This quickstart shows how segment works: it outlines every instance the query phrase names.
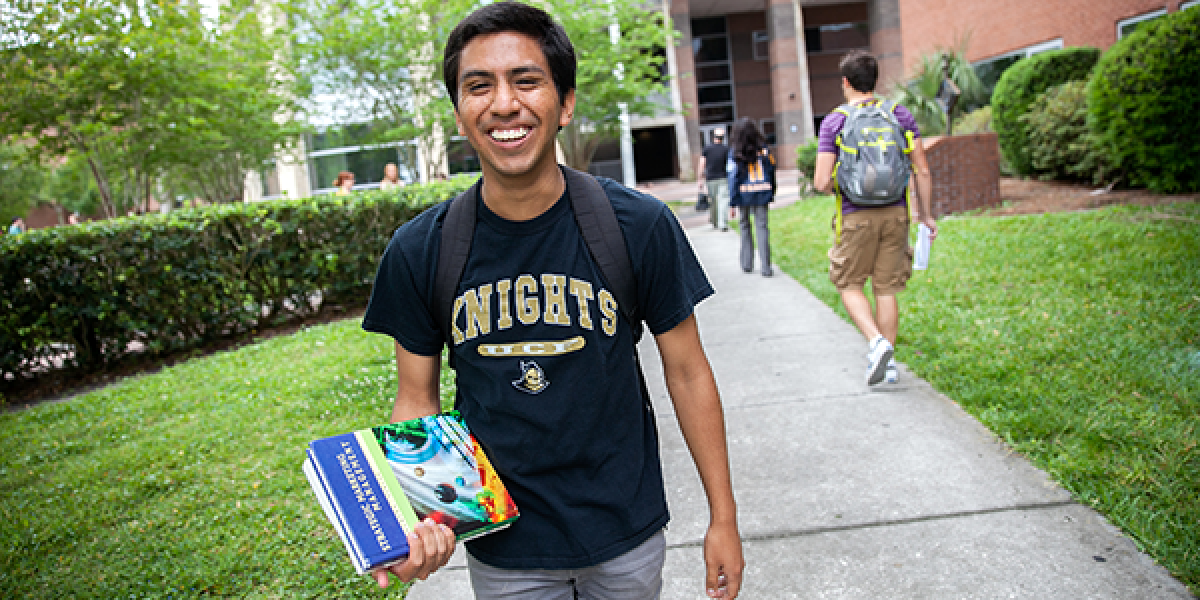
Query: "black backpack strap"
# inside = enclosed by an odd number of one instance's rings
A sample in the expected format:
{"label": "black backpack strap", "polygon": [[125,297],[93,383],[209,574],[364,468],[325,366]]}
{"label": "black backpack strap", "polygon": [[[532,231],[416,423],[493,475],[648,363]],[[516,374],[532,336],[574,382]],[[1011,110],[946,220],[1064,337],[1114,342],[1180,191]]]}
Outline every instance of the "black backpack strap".
{"label": "black backpack strap", "polygon": [[631,261],[629,257],[624,235],[620,227],[611,203],[598,181],[591,175],[562,165],[570,200],[577,223],[592,257],[615,297],[622,313],[634,329],[634,341],[639,341],[642,331],[640,315],[637,303],[637,290]]}
{"label": "black backpack strap", "polygon": [[482,183],[481,178],[473,185],[450,201],[442,227],[438,262],[434,285],[432,306],[437,326],[443,333],[448,348],[452,348],[452,343],[449,325],[451,321],[456,289],[462,277],[471,248],[476,221],[476,208]]}

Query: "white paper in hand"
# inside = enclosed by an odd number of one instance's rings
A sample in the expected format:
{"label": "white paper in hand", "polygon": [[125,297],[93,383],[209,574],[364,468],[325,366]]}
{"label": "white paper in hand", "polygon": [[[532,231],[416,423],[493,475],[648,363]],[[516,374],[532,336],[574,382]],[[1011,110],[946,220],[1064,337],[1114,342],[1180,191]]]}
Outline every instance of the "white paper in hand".
{"label": "white paper in hand", "polygon": [[916,245],[914,249],[914,257],[913,270],[926,270],[928,266],[931,248],[931,231],[925,224],[921,223],[918,226],[918,232]]}

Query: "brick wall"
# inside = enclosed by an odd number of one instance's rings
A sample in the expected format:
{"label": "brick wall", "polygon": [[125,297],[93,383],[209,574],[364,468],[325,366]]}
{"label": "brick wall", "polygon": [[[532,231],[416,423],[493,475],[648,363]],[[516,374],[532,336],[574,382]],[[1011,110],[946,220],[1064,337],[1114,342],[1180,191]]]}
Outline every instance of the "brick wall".
{"label": "brick wall", "polygon": [[1118,21],[1159,9],[1176,12],[1182,0],[899,0],[903,46],[903,62],[908,73],[915,67],[922,55],[936,52],[940,48],[953,48],[960,39],[968,39],[967,59],[973,62],[1000,55],[1061,37],[1065,46],[1092,46],[1105,49],[1116,41],[1116,25]]}
{"label": "brick wall", "polygon": [[933,178],[932,208],[935,217],[996,205],[1000,202],[999,185],[999,151],[996,133],[981,133],[968,135],[922,138],[927,158]]}

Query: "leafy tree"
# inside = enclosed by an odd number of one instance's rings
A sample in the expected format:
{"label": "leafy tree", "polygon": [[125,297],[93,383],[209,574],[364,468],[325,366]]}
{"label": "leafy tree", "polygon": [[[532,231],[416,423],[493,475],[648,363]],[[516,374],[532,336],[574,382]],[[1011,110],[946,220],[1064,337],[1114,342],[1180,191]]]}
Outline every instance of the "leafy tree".
{"label": "leafy tree", "polygon": [[453,26],[474,7],[474,0],[415,0],[400,2],[389,0],[293,0],[287,6],[294,33],[291,47],[299,72],[312,96],[309,101],[315,109],[321,100],[329,106],[323,118],[341,123],[373,123],[368,141],[383,143],[414,140],[428,161],[431,173],[445,173],[441,149],[447,134],[454,131],[453,108],[442,83],[441,51]]}
{"label": "leafy tree", "polygon": [[[478,4],[473,0],[416,0],[400,3],[384,0],[293,0],[288,10],[295,28],[294,50],[315,97],[336,96],[341,100],[331,120],[343,122],[381,121],[373,140],[382,143],[413,139],[431,162],[431,172],[444,172],[441,149],[447,135],[455,131],[452,105],[442,82],[442,50],[450,30]],[[658,12],[647,10],[640,0],[549,0],[538,3],[561,22],[578,51],[576,120],[560,136],[568,164],[586,169],[600,140],[617,135],[621,102],[627,104],[632,114],[652,114],[660,108],[647,98],[662,90],[660,68],[664,59],[654,52],[664,44],[670,31]],[[615,45],[610,39],[609,27],[616,17],[622,33]],[[619,64],[621,76],[613,74]]]}
{"label": "leafy tree", "polygon": [[47,177],[45,168],[41,166],[25,147],[19,144],[0,144],[0,223],[6,230],[12,218],[17,216],[24,217],[33,206],[43,199],[43,190]]}
{"label": "leafy tree", "polygon": [[[582,171],[587,169],[599,144],[606,139],[612,139],[620,135],[620,105],[625,104],[632,115],[653,115],[666,108],[654,101],[654,95],[665,92],[663,67],[666,58],[658,53],[675,33],[660,12],[647,10],[643,1],[635,0],[548,0],[543,7],[562,23],[576,49],[579,62],[577,76],[577,102],[573,122],[562,130],[559,139],[567,164]],[[620,27],[620,35],[614,44],[608,27],[615,22]]]}
{"label": "leafy tree", "polygon": [[285,140],[290,128],[279,116],[286,113],[289,95],[280,90],[286,78],[269,70],[274,53],[249,0],[237,0],[223,5],[230,9],[242,8],[238,23],[226,21],[223,29],[209,30],[196,3],[165,0],[16,0],[5,4],[0,15],[0,56],[6,75],[0,82],[0,134],[30,136],[39,155],[61,157],[72,153],[85,162],[95,181],[104,214],[114,216],[139,205],[160,189],[162,177],[173,168],[208,164],[194,171],[203,182],[215,179],[214,157],[231,148],[241,158],[241,167],[270,158],[261,151]]}

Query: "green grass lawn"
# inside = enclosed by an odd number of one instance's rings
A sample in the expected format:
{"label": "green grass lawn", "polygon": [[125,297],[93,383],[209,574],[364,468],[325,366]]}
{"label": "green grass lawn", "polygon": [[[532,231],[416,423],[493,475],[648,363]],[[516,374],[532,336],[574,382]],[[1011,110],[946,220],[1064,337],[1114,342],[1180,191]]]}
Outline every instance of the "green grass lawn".
{"label": "green grass lawn", "polygon": [[307,441],[388,421],[395,389],[393,345],[388,338],[362,332],[357,318],[195,360],[64,402],[4,415],[0,420],[0,597],[135,598],[202,595],[269,598],[402,597],[399,585],[383,592],[369,579],[355,574],[343,547],[320,510],[300,469]]}
{"label": "green grass lawn", "polygon": [[[1182,204],[1163,207],[1112,207],[1093,212],[998,218],[963,217],[943,219],[927,272],[917,271],[900,299],[902,316],[896,356],[1070,490],[1080,500],[1101,511],[1135,539],[1141,547],[1196,592],[1200,592],[1200,264],[1200,204]],[[772,212],[772,244],[776,263],[848,319],[828,278],[827,251],[831,244],[832,200],[825,196]]]}

